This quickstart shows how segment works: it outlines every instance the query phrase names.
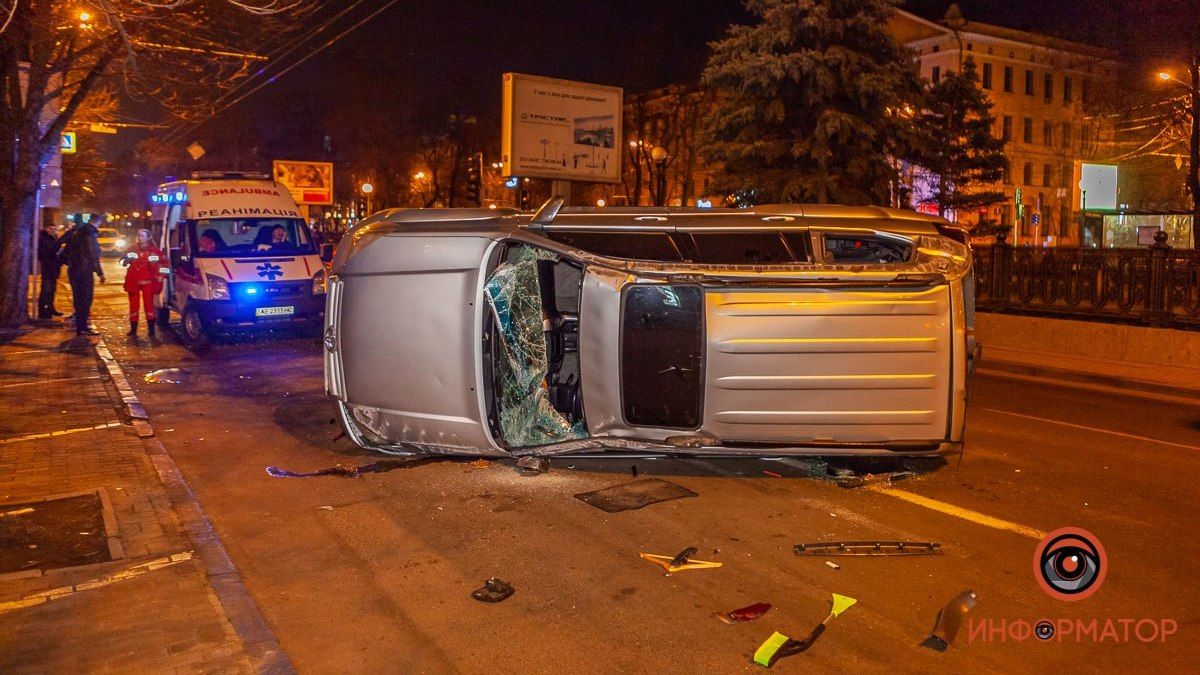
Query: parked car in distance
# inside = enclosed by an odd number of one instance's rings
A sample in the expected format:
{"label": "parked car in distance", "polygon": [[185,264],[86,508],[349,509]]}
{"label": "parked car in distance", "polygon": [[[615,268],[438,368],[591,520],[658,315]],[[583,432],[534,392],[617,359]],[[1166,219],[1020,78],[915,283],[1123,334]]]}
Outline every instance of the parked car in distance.
{"label": "parked car in distance", "polygon": [[503,209],[389,210],[373,215],[346,233],[332,265],[323,335],[326,391],[337,400],[348,435],[360,446],[385,452],[503,456],[626,451],[704,455],[936,455],[958,451],[963,441],[967,385],[974,356],[971,259],[967,246],[941,232],[951,224],[935,216],[882,208],[775,204],[746,209],[645,208],[562,208],[554,199],[535,213]]}
{"label": "parked car in distance", "polygon": [[102,255],[120,255],[128,246],[128,242],[116,228],[108,227],[97,227],[98,234],[97,239],[100,249]]}

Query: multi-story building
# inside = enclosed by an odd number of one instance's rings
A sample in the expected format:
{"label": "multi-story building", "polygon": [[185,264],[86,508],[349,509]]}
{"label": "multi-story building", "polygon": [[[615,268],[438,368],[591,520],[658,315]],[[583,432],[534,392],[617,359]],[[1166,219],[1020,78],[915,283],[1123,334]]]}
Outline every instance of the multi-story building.
{"label": "multi-story building", "polygon": [[1080,43],[964,19],[956,5],[952,5],[942,21],[931,21],[898,9],[889,27],[895,39],[915,52],[922,76],[934,83],[946,73],[959,70],[966,59],[973,59],[983,87],[994,105],[995,135],[1005,139],[1010,170],[1003,183],[1006,202],[977,212],[952,214],[962,223],[988,222],[1015,228],[1010,243],[1080,245],[1081,231],[1079,213],[1087,207],[1080,185],[1081,164],[1100,158],[1099,139],[1105,134],[1096,117],[1089,114],[1097,95],[1116,82],[1119,66],[1116,52]]}

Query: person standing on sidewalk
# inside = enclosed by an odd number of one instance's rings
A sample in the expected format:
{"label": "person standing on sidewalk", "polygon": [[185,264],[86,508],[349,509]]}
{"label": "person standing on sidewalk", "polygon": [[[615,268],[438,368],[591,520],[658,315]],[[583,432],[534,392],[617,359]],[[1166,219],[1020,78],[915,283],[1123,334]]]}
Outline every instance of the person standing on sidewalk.
{"label": "person standing on sidewalk", "polygon": [[61,312],[57,311],[54,305],[57,284],[59,277],[61,264],[58,257],[61,244],[59,239],[56,235],[56,227],[54,223],[48,220],[39,233],[38,250],[38,259],[41,276],[41,282],[38,300],[38,319],[49,319],[55,316],[62,316]]}
{"label": "person standing on sidewalk", "polygon": [[68,267],[68,279],[72,288],[76,331],[76,335],[98,335],[89,322],[94,289],[93,273],[100,278],[101,283],[105,283],[105,276],[100,264],[100,254],[97,229],[89,223],[79,222],[63,238],[62,258]]}
{"label": "person standing on sidewalk", "polygon": [[133,249],[126,253],[120,264],[129,268],[124,282],[124,289],[128,294],[130,310],[130,323],[129,336],[136,336],[139,319],[139,297],[144,308],[149,335],[153,337],[155,333],[154,297],[162,290],[162,277],[160,268],[162,264],[162,251],[152,242],[150,230],[140,229]]}

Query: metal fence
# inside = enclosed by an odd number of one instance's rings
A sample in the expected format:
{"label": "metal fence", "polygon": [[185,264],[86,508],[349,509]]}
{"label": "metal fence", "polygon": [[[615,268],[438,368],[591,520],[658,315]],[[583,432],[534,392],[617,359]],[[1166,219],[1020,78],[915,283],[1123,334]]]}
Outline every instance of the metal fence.
{"label": "metal fence", "polygon": [[1097,249],[1066,247],[1042,248],[1009,246],[1003,232],[993,246],[979,246],[974,249],[977,308],[986,311],[1029,313],[1200,330],[1200,250],[1175,249],[1166,244],[1166,236],[1160,231],[1153,246],[1134,249]]}

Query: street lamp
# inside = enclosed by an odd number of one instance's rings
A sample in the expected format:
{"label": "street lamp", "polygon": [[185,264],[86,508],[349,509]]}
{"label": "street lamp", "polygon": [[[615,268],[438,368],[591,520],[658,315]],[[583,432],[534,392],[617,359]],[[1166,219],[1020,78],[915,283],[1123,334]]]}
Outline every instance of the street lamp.
{"label": "street lamp", "polygon": [[657,171],[656,180],[655,206],[664,206],[666,198],[666,184],[665,165],[669,158],[668,152],[660,146],[656,145],[651,151],[650,155]]}
{"label": "street lamp", "polygon": [[1171,72],[1164,70],[1157,73],[1157,78],[1164,83],[1171,82],[1186,89],[1186,102],[1187,118],[1190,124],[1189,157],[1187,176],[1187,185],[1192,197],[1193,248],[1200,248],[1200,58],[1191,58],[1188,64],[1189,81],[1185,82],[1174,76]]}
{"label": "street lamp", "polygon": [[360,189],[361,194],[365,197],[366,203],[366,213],[369,214],[373,212],[372,207],[372,197],[374,189],[373,184],[368,181],[361,184]]}

